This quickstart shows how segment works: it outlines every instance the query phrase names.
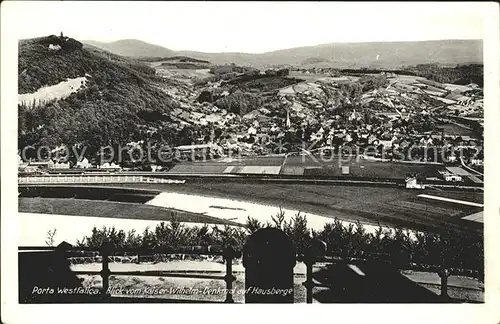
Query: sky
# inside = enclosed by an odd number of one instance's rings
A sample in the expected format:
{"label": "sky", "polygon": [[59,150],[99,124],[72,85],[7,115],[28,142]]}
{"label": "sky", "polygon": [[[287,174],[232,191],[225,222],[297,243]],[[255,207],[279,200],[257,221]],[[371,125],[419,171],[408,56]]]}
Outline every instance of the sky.
{"label": "sky", "polygon": [[107,42],[123,39],[137,39],[175,50],[193,50],[207,52],[237,52],[260,53],[279,49],[339,42],[408,41],[446,39],[482,39],[485,8],[481,3],[396,3],[278,2],[145,2],[29,1],[7,1],[2,3],[2,10],[11,10],[11,14],[16,16],[16,25],[12,30],[21,38],[29,38],[61,33],[78,40],[94,40]]}

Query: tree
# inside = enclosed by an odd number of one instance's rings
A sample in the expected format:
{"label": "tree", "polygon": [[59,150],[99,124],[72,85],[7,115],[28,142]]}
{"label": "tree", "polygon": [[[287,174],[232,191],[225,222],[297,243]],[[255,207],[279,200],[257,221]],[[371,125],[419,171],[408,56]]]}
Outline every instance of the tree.
{"label": "tree", "polygon": [[195,139],[195,137],[194,130],[190,127],[186,126],[184,127],[183,127],[179,133],[179,138],[178,145],[189,145],[193,143]]}
{"label": "tree", "polygon": [[268,227],[272,227],[277,228],[283,230],[284,226],[286,225],[285,218],[285,214],[283,210],[279,206],[279,211],[275,216],[271,216],[271,217],[273,224],[268,225]]}
{"label": "tree", "polygon": [[57,229],[55,228],[52,230],[48,230],[47,235],[47,237],[45,241],[46,245],[51,247],[54,246],[55,241],[55,237]]}
{"label": "tree", "polygon": [[198,227],[193,228],[193,232],[195,237],[195,241],[194,244],[201,246],[205,246],[216,243],[215,242],[212,233],[211,234],[210,229],[207,224],[202,225],[204,226],[198,228]]}
{"label": "tree", "polygon": [[[304,254],[309,245],[311,237],[318,238],[327,243],[327,255],[340,256],[347,258],[354,257],[364,257],[366,252],[391,255],[396,267],[405,267],[411,264],[436,266],[440,268],[456,268],[477,270],[480,274],[484,272],[484,256],[483,235],[465,234],[450,230],[438,233],[409,231],[401,228],[385,229],[379,224],[377,229],[368,235],[365,227],[361,222],[351,223],[346,223],[336,218],[330,223],[325,224],[321,231],[311,231],[307,226],[307,218],[299,213],[294,216],[289,222],[285,221],[284,211],[280,209],[279,213],[271,217],[272,222],[267,222],[267,227],[274,227],[282,229],[291,239],[295,244],[298,254]],[[256,219],[247,217],[247,229],[216,225],[210,229],[208,225],[185,227],[175,216],[169,223],[162,222],[151,232],[147,227],[142,234],[137,234],[133,231],[126,232],[112,228],[93,228],[91,235],[77,242],[77,247],[89,247],[98,249],[105,243],[109,243],[114,247],[141,247],[150,249],[160,247],[172,247],[197,245],[206,246],[214,244],[232,248],[241,251],[246,240],[249,235],[266,226]],[[53,244],[53,241],[47,240],[47,244]],[[48,232],[55,235],[55,230]]]}
{"label": "tree", "polygon": [[299,211],[291,220],[289,223],[284,223],[284,231],[292,240],[296,246],[296,250],[298,254],[303,254],[306,252],[311,240],[311,235],[310,231],[307,226],[307,220],[305,216],[300,215]]}
{"label": "tree", "polygon": [[139,235],[137,235],[135,229],[133,229],[128,232],[124,241],[124,247],[136,248],[140,248],[142,244],[142,237]]}
{"label": "tree", "polygon": [[143,248],[152,249],[157,247],[158,245],[158,243],[155,236],[155,232],[150,231],[148,227],[146,227],[142,235],[141,243],[141,247]]}
{"label": "tree", "polygon": [[265,227],[261,224],[261,222],[254,218],[251,218],[249,215],[246,222],[247,228],[247,229],[251,235],[252,234]]}

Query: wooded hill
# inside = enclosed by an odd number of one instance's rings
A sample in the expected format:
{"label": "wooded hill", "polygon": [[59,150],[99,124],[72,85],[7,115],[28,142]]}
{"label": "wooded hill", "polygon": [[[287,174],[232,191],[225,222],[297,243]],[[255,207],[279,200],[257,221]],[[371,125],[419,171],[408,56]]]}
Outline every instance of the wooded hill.
{"label": "wooded hill", "polygon": [[248,65],[261,68],[265,66],[278,65],[310,66],[316,64],[321,64],[321,67],[350,68],[374,68],[393,69],[410,65],[434,63],[445,64],[465,64],[476,63],[483,64],[483,40],[445,40],[402,42],[332,43],[286,49],[256,54],[250,53],[207,53],[195,51],[174,51],[164,47],[133,39],[128,39],[107,43],[92,41],[84,41],[85,44],[89,44],[123,56],[136,57],[156,57],[184,56],[209,61],[213,64],[221,64],[232,63],[243,66]]}
{"label": "wooded hill", "polygon": [[127,142],[138,138],[140,128],[147,124],[156,123],[147,116],[167,113],[179,105],[158,87],[161,80],[155,76],[155,70],[137,61],[127,59],[96,48],[84,47],[82,43],[70,38],[52,35],[47,37],[23,40],[19,41],[19,79],[18,94],[33,93],[42,87],[55,85],[70,78],[87,77],[87,83],[66,98],[54,99],[49,102],[19,105],[19,148],[29,145],[43,145],[56,146],[61,144],[70,145],[78,143],[95,147]]}

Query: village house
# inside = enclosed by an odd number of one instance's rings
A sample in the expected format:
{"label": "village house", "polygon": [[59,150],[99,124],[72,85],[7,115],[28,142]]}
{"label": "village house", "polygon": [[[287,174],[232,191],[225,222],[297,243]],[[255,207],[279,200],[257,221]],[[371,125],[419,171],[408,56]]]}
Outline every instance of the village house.
{"label": "village house", "polygon": [[252,126],[248,128],[247,133],[250,135],[256,135],[257,133],[257,129],[254,127]]}
{"label": "village house", "polygon": [[416,177],[409,177],[405,179],[406,184],[406,188],[409,189],[425,189],[425,185],[423,184],[418,184],[417,179]]}
{"label": "village house", "polygon": [[92,165],[87,158],[83,158],[82,160],[76,163],[76,168],[91,168],[92,166]]}
{"label": "village house", "polygon": [[121,169],[121,167],[113,162],[112,163],[106,162],[100,166],[101,169],[105,169],[109,170],[114,169],[112,170]]}
{"label": "village house", "polygon": [[475,166],[484,166],[484,161],[481,159],[471,159],[470,163]]}
{"label": "village house", "polygon": [[68,162],[56,162],[53,164],[53,168],[56,169],[69,169],[70,167],[70,163]]}

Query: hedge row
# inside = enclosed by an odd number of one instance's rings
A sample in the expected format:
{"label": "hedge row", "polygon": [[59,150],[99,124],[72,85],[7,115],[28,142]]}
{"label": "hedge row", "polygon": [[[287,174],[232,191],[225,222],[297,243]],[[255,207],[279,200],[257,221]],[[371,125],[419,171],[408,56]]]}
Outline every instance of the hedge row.
{"label": "hedge row", "polygon": [[482,235],[466,234],[453,231],[447,231],[439,233],[421,232],[399,228],[390,229],[380,226],[373,232],[368,232],[365,226],[359,222],[346,226],[340,219],[333,219],[332,223],[327,223],[321,231],[308,229],[306,217],[299,213],[286,222],[284,212],[280,211],[277,215],[271,217],[271,221],[264,223],[249,217],[245,228],[227,226],[221,227],[204,225],[204,226],[187,227],[175,219],[169,223],[161,222],[151,231],[148,227],[140,235],[134,231],[127,232],[113,228],[94,228],[90,235],[77,242],[77,247],[99,248],[105,243],[110,243],[113,247],[124,248],[159,248],[183,246],[203,246],[214,245],[231,246],[236,249],[241,250],[248,236],[261,228],[268,227],[281,228],[295,243],[298,254],[303,254],[308,247],[312,238],[319,238],[327,244],[327,255],[334,255],[349,258],[365,257],[367,254],[388,255],[391,261],[401,268],[412,265],[425,265],[444,266],[448,268],[471,269],[482,273],[484,269],[484,248]]}

